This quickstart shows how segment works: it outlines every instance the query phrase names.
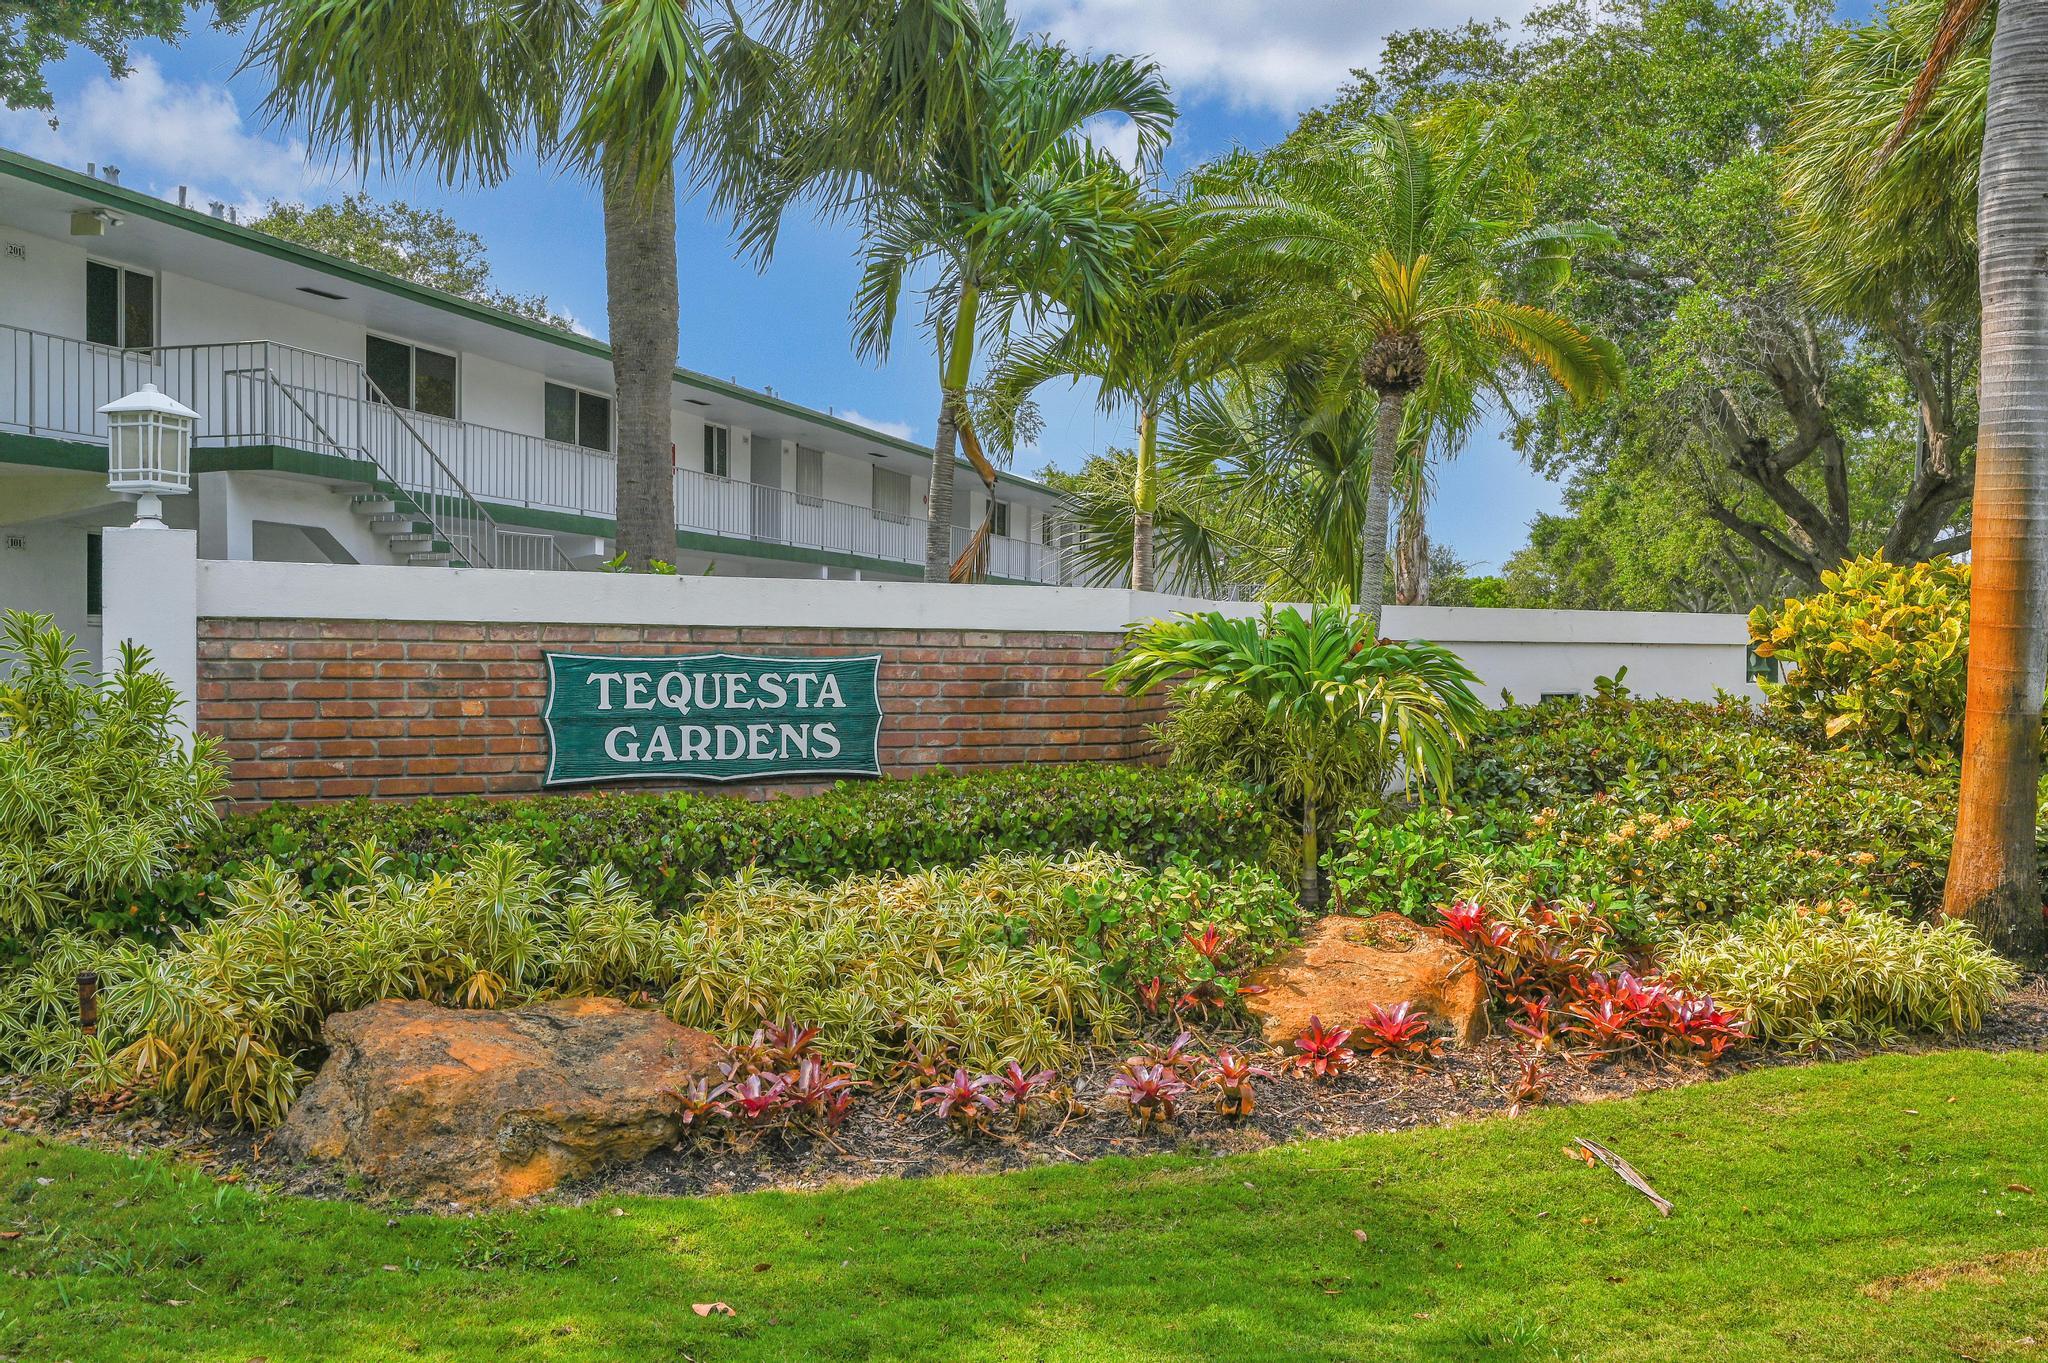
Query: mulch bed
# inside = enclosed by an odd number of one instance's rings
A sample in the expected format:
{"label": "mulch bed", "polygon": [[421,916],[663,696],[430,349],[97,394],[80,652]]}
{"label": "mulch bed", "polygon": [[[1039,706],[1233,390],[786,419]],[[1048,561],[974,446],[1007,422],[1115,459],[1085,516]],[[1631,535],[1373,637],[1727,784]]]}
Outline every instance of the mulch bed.
{"label": "mulch bed", "polygon": [[[1164,1130],[1137,1132],[1123,1108],[1100,1099],[1117,1058],[1102,1056],[1074,1085],[1080,1101],[1064,1115],[1051,1111],[1026,1131],[963,1139],[936,1117],[884,1096],[868,1095],[834,1136],[710,1137],[658,1152],[646,1160],[552,1194],[549,1200],[575,1203],[615,1195],[698,1196],[767,1188],[808,1189],[880,1178],[1011,1170],[1043,1164],[1158,1153],[1223,1154],[1261,1149],[1282,1141],[1398,1130],[1509,1114],[1524,1053],[1506,1039],[1496,1038],[1421,1065],[1363,1059],[1351,1073],[1320,1085],[1286,1076],[1257,1082],[1257,1112],[1244,1119],[1224,1119],[1202,1102],[1192,1102]],[[186,1118],[158,1099],[145,1096],[121,1113],[96,1113],[66,1094],[14,1076],[0,1076],[0,1128],[137,1156],[165,1156],[197,1164],[213,1176],[312,1197],[359,1197],[334,1169],[297,1163],[269,1154],[265,1137]],[[1747,1047],[1711,1067],[1564,1055],[1551,1058],[1546,1106],[1585,1104],[1725,1077],[1760,1067],[1828,1063],[1813,1057]],[[1900,1049],[2048,1050],[2048,980],[2036,980],[2010,998],[1969,1038],[1932,1038]],[[1198,1037],[1199,1049],[1246,1039],[1225,1031]]]}

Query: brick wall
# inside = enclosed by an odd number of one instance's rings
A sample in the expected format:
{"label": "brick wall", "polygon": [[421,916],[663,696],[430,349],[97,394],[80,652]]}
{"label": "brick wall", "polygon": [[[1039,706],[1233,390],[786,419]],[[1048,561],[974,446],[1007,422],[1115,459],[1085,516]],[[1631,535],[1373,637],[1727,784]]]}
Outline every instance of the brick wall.
{"label": "brick wall", "polygon": [[[203,618],[199,620],[198,727],[223,739],[236,802],[536,791],[546,767],[544,650],[656,655],[729,649],[782,656],[880,653],[881,761],[887,775],[912,775],[941,765],[958,770],[1040,761],[1127,760],[1149,756],[1146,727],[1160,717],[1156,696],[1133,702],[1107,693],[1095,676],[1122,640],[1117,634],[427,622]],[[818,784],[812,780],[753,783],[788,790]]]}

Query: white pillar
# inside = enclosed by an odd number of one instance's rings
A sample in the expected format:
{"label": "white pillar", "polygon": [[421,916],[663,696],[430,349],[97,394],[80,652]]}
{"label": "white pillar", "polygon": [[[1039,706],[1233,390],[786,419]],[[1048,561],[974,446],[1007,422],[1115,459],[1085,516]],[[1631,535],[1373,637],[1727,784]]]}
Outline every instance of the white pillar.
{"label": "white pillar", "polygon": [[199,551],[203,558],[224,560],[246,560],[254,558],[252,524],[230,473],[218,472],[197,475]]}
{"label": "white pillar", "polygon": [[105,530],[102,541],[102,667],[110,673],[119,662],[121,643],[126,639],[149,649],[154,667],[167,676],[179,694],[174,716],[190,734],[196,728],[198,581],[198,534],[194,531],[130,526]]}

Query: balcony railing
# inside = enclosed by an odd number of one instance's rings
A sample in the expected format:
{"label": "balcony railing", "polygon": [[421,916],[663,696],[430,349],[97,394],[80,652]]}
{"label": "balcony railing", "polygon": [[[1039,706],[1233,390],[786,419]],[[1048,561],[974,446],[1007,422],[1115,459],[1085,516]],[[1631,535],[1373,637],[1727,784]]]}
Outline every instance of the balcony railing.
{"label": "balcony railing", "polygon": [[[124,351],[0,325],[0,429],[103,443],[106,427],[96,408],[148,382],[201,413],[198,442],[203,447],[276,445],[363,461],[418,498],[433,500],[450,522],[472,503],[486,514],[512,507],[610,520],[615,507],[615,455],[507,430],[400,410],[374,398],[361,364],[275,342],[255,341]],[[678,528],[739,541],[837,553],[911,567],[923,563],[927,521],[919,514],[893,518],[863,506],[676,469],[675,506]],[[999,536],[991,543],[990,576],[1047,583],[1061,581],[1055,552],[1034,541]],[[552,537],[493,526],[488,533],[496,566],[547,566]],[[464,537],[473,527],[450,524],[450,537]]]}

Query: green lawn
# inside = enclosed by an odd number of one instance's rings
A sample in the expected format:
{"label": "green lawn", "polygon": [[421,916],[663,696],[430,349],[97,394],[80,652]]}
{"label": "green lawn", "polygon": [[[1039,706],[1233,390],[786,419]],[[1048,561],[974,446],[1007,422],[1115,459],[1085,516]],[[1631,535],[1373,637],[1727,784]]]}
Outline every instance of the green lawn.
{"label": "green lawn", "polygon": [[[1956,1053],[1767,1072],[1630,1101],[1452,1128],[1293,1146],[1247,1157],[1117,1160],[1014,1174],[691,1201],[609,1200],[587,1207],[452,1221],[258,1195],[134,1162],[18,1139],[0,1147],[0,1247],[0,1358],[98,1360],[654,1360],[941,1358],[951,1360],[1421,1359],[1858,1360],[2048,1358],[2048,1055]],[[1614,1147],[1678,1205],[1668,1222],[1610,1173],[1568,1160],[1560,1147],[1580,1133]],[[1928,1268],[1963,1270],[1872,1295],[1865,1285]],[[691,1302],[730,1302],[733,1318],[697,1318]]]}

